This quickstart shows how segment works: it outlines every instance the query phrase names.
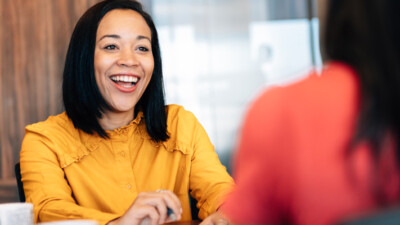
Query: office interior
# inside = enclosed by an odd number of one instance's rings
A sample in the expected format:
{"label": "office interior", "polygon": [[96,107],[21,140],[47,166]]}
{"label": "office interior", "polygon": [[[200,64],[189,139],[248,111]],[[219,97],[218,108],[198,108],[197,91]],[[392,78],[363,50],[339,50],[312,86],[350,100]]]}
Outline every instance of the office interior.
{"label": "office interior", "polygon": [[[277,85],[286,85],[303,78],[311,68],[321,68],[321,58],[319,53],[317,7],[317,0],[140,0],[154,19],[159,35],[163,64],[166,99],[167,104],[178,104],[193,112],[207,132],[223,164],[231,171],[240,127],[247,108],[262,90]],[[13,165],[19,161],[19,150],[26,125],[44,120],[51,115],[55,115],[63,111],[61,99],[61,78],[67,46],[74,25],[83,12],[99,0],[1,0],[0,5],[1,18],[0,37],[2,45],[0,59],[0,203],[18,201],[18,196]]]}

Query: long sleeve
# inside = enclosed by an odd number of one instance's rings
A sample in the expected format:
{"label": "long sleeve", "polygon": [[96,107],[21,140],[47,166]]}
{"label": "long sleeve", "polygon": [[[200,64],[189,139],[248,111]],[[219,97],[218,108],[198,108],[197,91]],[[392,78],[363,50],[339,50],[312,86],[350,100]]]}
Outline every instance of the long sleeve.
{"label": "long sleeve", "polygon": [[178,133],[182,134],[183,132],[187,135],[192,137],[183,139],[186,140],[190,140],[189,146],[191,146],[192,151],[190,172],[189,179],[189,189],[191,190],[191,194],[198,202],[197,206],[199,209],[199,218],[203,219],[215,212],[220,206],[228,193],[233,189],[234,183],[232,178],[227,172],[226,168],[221,164],[212,144],[205,130],[204,129],[192,113],[186,111],[185,113],[181,113],[179,117],[180,121],[180,124],[184,124],[184,131],[180,132],[178,127]]}
{"label": "long sleeve", "polygon": [[63,170],[60,166],[60,162],[56,155],[51,149],[55,147],[50,140],[38,134],[28,132],[25,137],[23,142],[20,156],[22,180],[26,197],[26,201],[34,204],[34,214],[35,222],[40,222],[71,219],[93,219],[98,221],[102,225],[120,216],[116,214],[102,212],[98,210],[80,206],[76,202],[73,197],[73,194],[66,178]]}
{"label": "long sleeve", "polygon": [[227,172],[225,167],[221,164],[207,135],[203,128],[199,125],[197,132],[198,141],[194,149],[194,153],[192,159],[192,163],[190,177],[190,188],[192,191],[192,195],[198,200],[199,216],[202,220],[216,211],[223,202],[228,193],[232,190],[234,185],[233,180]]}

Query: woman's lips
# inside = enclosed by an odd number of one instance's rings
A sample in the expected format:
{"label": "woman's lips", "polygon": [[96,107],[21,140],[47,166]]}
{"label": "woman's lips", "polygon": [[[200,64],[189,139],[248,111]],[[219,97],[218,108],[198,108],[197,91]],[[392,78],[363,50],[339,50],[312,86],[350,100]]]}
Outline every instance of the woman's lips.
{"label": "woman's lips", "polygon": [[132,75],[114,75],[109,78],[113,81],[115,87],[120,91],[126,93],[130,93],[134,91],[135,90],[140,79],[139,77]]}

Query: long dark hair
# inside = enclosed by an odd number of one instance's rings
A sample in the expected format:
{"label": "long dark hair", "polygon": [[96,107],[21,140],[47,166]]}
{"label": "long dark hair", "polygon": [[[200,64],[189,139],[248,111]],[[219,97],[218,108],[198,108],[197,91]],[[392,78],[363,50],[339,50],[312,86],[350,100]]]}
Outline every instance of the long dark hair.
{"label": "long dark hair", "polygon": [[[368,141],[376,160],[382,155],[384,140],[390,134],[396,141],[400,141],[400,26],[396,23],[400,22],[400,1],[396,0],[330,0],[323,37],[323,50],[327,60],[336,60],[344,62],[352,66],[356,71],[359,78],[361,91],[360,96],[360,111],[352,143],[353,147],[362,141]],[[397,161],[400,165],[400,146],[397,142]]]}
{"label": "long dark hair", "polygon": [[135,107],[135,116],[139,110],[143,111],[147,132],[154,141],[164,141],[168,138],[166,121],[167,117],[165,106],[163,81],[161,56],[157,31],[150,15],[145,12],[139,2],[128,0],[107,0],[96,4],[86,11],[76,25],[71,38],[66,58],[63,76],[63,83],[62,88],[64,105],[67,115],[72,121],[75,127],[82,130],[87,133],[92,134],[94,131],[104,138],[109,137],[97,120],[102,117],[103,110],[111,110],[111,108],[106,102],[100,93],[96,82],[94,70],[94,55],[97,29],[102,18],[110,11],[116,9],[129,9],[138,12],[145,20],[151,31],[151,42],[154,61],[154,68],[152,77],[143,95]]}

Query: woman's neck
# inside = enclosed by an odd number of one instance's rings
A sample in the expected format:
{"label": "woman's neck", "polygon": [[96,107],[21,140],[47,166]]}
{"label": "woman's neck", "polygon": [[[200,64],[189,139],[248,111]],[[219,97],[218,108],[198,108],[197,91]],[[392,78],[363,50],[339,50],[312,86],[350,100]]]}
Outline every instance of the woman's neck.
{"label": "woman's neck", "polygon": [[128,112],[122,112],[124,113],[118,112],[114,112],[108,111],[102,114],[102,118],[99,119],[99,123],[104,130],[112,130],[128,125],[134,118],[134,113],[132,112],[126,113]]}

